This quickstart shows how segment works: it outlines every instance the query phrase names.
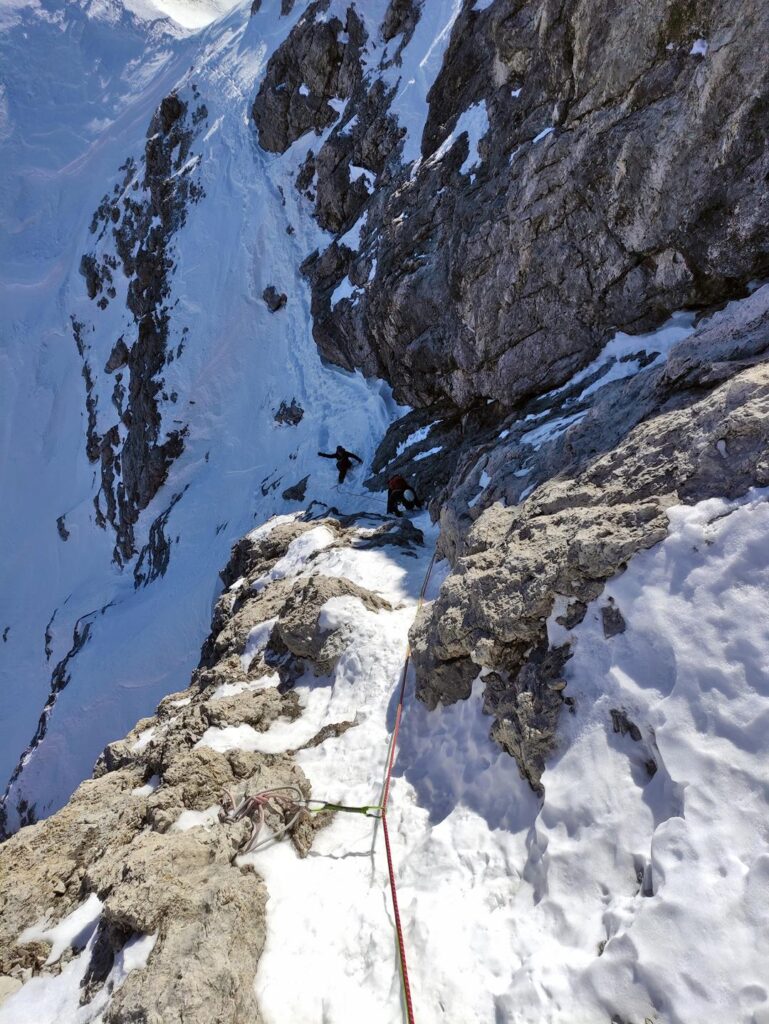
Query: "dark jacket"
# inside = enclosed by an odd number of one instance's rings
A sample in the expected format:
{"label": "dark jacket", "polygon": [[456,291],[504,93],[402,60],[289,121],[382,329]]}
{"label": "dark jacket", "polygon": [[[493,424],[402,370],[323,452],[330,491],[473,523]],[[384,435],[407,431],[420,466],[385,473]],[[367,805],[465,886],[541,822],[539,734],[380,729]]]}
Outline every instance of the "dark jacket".
{"label": "dark jacket", "polygon": [[362,463],[362,459],[352,452],[346,450],[343,446],[339,445],[334,453],[329,453],[317,452],[320,457],[335,459],[338,463],[342,462],[346,462],[350,464],[353,459],[359,463]]}

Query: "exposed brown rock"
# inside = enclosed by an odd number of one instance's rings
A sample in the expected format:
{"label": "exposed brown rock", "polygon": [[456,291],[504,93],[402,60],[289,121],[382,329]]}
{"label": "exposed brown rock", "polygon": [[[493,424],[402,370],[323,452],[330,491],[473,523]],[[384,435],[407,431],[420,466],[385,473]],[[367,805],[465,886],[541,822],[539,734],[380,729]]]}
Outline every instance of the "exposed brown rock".
{"label": "exposed brown rock", "polygon": [[[302,713],[297,694],[270,687],[254,690],[248,685],[270,670],[260,656],[246,669],[240,659],[251,625],[276,616],[275,642],[318,672],[328,671],[349,640],[344,630],[323,631],[318,622],[321,608],[331,596],[351,595],[371,609],[390,607],[381,598],[343,579],[312,575],[273,581],[252,590],[301,533],[320,524],[296,522],[246,538],[235,546],[225,579],[245,575],[240,591],[224,594],[215,615],[206,664],[194,673],[190,689],[164,697],[154,716],[141,720],[126,738],[109,744],[98,761],[93,779],[83,782],[66,806],[47,820],[23,828],[0,847],[0,1000],[35,974],[55,973],[80,950],[66,952],[59,962],[48,966],[49,943],[19,940],[24,929],[47,920],[54,924],[95,893],[104,904],[81,994],[84,1005],[102,991],[117,954],[131,937],[157,935],[147,966],[132,973],[113,992],[103,1015],[105,1022],[144,1021],[156,1024],[209,1024],[213,1019],[234,1024],[253,1024],[260,1019],[252,983],[265,939],[266,888],[255,872],[239,867],[236,854],[251,830],[248,820],[219,822],[215,812],[226,789],[236,798],[276,786],[293,786],[309,798],[312,789],[290,752],[268,755],[233,749],[225,754],[198,744],[206,729],[243,724],[264,732],[278,719],[294,720]],[[315,832],[331,821],[331,813],[300,817],[288,835],[300,856],[308,854]],[[359,533],[353,522],[323,521],[341,544],[354,542]],[[307,745],[318,745],[356,724],[340,721],[321,730]],[[178,830],[181,814],[207,811],[209,823]],[[242,683],[244,688],[228,696],[214,697],[215,686]]]}

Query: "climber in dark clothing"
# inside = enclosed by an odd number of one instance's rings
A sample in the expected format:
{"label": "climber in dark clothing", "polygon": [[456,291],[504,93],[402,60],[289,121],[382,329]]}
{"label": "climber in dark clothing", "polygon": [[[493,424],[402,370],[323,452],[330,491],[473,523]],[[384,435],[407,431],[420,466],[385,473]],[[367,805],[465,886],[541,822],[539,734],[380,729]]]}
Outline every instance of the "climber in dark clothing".
{"label": "climber in dark clothing", "polygon": [[402,475],[396,475],[388,480],[388,492],[387,513],[399,517],[403,516],[398,506],[402,505],[411,512],[414,508],[422,508],[422,502],[414,489]]}
{"label": "climber in dark clothing", "polygon": [[357,456],[356,454],[346,450],[343,446],[338,445],[334,453],[329,453],[317,452],[320,457],[335,459],[339,475],[338,479],[339,485],[343,482],[349,470],[353,465],[352,460],[362,463],[362,459]]}

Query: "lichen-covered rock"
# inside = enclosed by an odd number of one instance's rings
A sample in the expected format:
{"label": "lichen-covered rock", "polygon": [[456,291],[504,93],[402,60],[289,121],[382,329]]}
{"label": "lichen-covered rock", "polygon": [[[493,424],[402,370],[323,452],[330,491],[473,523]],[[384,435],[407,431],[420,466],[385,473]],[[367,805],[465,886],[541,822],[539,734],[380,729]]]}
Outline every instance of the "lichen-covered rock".
{"label": "lichen-covered rock", "polygon": [[237,580],[249,578],[254,580],[266,574],[275,561],[287,550],[289,544],[303,533],[313,528],[314,523],[297,518],[291,522],[279,524],[267,532],[258,529],[242,538],[233,546],[230,559],[226,567],[221,571],[220,576],[226,588],[230,588]]}

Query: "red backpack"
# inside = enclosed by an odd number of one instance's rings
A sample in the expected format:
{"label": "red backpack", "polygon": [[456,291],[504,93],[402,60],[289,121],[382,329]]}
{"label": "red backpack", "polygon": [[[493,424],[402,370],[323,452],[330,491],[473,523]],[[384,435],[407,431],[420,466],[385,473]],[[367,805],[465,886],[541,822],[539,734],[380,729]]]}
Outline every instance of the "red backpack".
{"label": "red backpack", "polygon": [[398,491],[405,490],[409,485],[403,476],[399,475],[395,475],[388,480],[388,491]]}

